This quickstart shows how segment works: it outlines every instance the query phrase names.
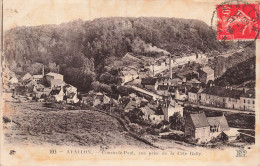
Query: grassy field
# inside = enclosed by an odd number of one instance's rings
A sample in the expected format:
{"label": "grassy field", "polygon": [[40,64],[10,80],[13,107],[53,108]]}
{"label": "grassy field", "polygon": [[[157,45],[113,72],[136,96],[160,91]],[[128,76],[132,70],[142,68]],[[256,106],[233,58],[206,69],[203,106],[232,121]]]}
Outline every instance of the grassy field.
{"label": "grassy field", "polygon": [[[41,103],[17,103],[7,102],[5,105],[4,114],[5,120],[4,127],[5,139],[6,143],[27,145],[28,144],[34,144],[38,145],[47,144],[56,145],[79,146],[84,146],[93,147],[102,145],[111,148],[119,146],[127,146],[143,148],[149,148],[149,146],[129,136],[123,129],[117,120],[107,115],[98,112],[87,110],[58,110],[43,107]],[[12,123],[7,121],[12,120]]]}

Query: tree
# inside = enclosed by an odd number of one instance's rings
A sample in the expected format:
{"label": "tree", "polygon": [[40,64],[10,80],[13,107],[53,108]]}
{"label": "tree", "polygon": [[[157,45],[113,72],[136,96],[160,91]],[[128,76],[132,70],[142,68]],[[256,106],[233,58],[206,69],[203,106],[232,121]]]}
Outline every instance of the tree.
{"label": "tree", "polygon": [[184,131],[185,120],[184,119],[179,112],[176,112],[172,115],[174,116],[169,117],[170,127],[175,130],[180,130]]}
{"label": "tree", "polygon": [[144,114],[140,109],[136,108],[132,109],[134,110],[129,111],[128,116],[131,122],[133,123],[137,123],[143,120],[143,116]]}

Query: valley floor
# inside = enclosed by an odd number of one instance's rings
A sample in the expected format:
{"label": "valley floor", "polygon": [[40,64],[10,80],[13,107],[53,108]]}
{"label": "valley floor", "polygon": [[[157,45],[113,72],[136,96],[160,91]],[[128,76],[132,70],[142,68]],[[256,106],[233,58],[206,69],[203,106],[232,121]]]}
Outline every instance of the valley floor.
{"label": "valley floor", "polygon": [[[3,112],[4,120],[4,135],[6,144],[23,146],[32,145],[68,146],[81,147],[95,147],[99,148],[101,146],[110,149],[121,147],[126,147],[142,149],[157,149],[144,143],[143,142],[132,137],[127,133],[117,119],[98,111],[88,110],[61,110],[43,107],[42,103],[36,102],[21,103],[5,102],[4,113]],[[141,137],[147,140],[160,149],[178,150],[187,152],[205,150],[205,147],[192,146],[192,145],[182,142],[169,139],[161,139],[160,136],[150,135],[148,134]],[[222,149],[225,147],[218,147]]]}

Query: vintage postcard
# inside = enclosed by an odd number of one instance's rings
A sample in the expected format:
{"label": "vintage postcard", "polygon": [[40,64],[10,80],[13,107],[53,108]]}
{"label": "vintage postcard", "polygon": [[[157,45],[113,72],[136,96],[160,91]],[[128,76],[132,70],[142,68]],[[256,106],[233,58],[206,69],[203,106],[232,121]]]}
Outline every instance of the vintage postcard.
{"label": "vintage postcard", "polygon": [[259,80],[260,66],[260,1],[245,0],[96,0],[1,0],[1,76],[0,107],[1,111],[0,126],[0,166],[93,165],[227,165],[260,166],[259,124],[260,120]]}

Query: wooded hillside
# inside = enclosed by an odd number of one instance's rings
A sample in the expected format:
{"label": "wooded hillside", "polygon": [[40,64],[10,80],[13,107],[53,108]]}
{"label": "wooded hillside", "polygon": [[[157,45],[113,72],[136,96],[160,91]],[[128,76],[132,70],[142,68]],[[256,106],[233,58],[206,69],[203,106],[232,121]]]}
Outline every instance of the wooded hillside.
{"label": "wooded hillside", "polygon": [[152,56],[157,54],[158,52],[167,51],[175,55],[185,52],[206,52],[216,50],[220,52],[227,49],[216,40],[215,34],[209,26],[202,21],[194,20],[170,18],[101,18],[91,21],[85,21],[79,20],[58,25],[46,25],[31,27],[18,27],[10,30],[5,33],[5,53],[6,59],[10,66],[11,70],[18,74],[21,74],[29,71],[33,74],[41,71],[41,63],[46,66],[46,72],[55,69],[65,76],[65,81],[75,85],[84,84],[84,87],[79,87],[80,90],[88,91],[88,87],[96,78],[99,79],[100,74],[104,73],[105,60],[111,57],[120,58],[128,52],[139,54]]}

